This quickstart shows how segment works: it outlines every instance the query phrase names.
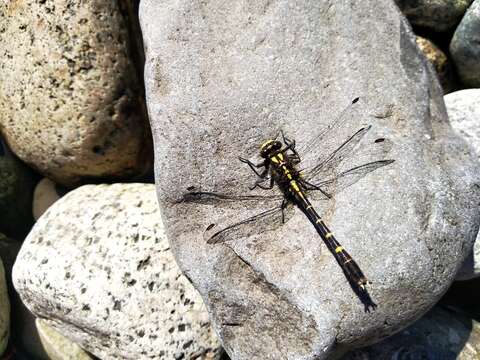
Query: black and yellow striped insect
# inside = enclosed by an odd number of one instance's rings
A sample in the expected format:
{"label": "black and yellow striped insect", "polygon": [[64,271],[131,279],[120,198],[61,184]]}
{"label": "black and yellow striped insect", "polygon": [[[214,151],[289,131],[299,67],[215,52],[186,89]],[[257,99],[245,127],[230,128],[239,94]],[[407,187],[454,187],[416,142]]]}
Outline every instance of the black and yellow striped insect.
{"label": "black and yellow striped insect", "polygon": [[[239,222],[220,229],[212,224],[207,229],[207,243],[217,244],[247,235],[246,230],[254,228],[258,231],[264,231],[288,220],[295,205],[305,214],[341,267],[350,282],[364,291],[368,281],[356,262],[338,241],[317,212],[309,199],[328,200],[335,194],[358,181],[369,173],[392,163],[394,160],[377,160],[358,165],[344,171],[336,172],[341,162],[352,156],[371,126],[365,126],[349,137],[332,153],[327,155],[303,170],[297,168],[301,163],[301,158],[296,149],[296,143],[281,134],[282,141],[275,139],[266,140],[260,147],[260,155],[263,160],[257,164],[245,158],[239,158],[243,163],[247,164],[258,178],[250,189],[273,190],[276,184],[281,193],[268,195],[249,195],[239,194],[235,195],[223,193],[196,191],[194,187],[187,189],[191,191],[184,194],[182,201],[189,202],[217,204],[222,202],[243,201],[277,201],[282,204]],[[312,149],[321,148],[324,139],[342,124],[343,112],[327,129],[310,141],[305,149],[306,153],[312,152]],[[372,151],[365,151],[371,155],[383,155],[389,151],[388,141],[382,137],[373,141]],[[358,98],[351,103],[357,103]]]}

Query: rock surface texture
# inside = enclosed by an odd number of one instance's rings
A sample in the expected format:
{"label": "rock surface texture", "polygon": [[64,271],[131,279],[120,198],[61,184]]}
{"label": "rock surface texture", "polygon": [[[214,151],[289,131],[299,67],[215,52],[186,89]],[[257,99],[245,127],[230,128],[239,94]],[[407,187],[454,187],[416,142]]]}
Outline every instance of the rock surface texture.
{"label": "rock surface texture", "polygon": [[57,182],[68,185],[95,177],[120,177],[131,176],[145,171],[150,165],[150,135],[147,129],[145,108],[142,98],[142,86],[131,58],[129,48],[131,44],[127,17],[119,2],[97,1],[43,1],[27,0],[1,2],[0,7],[0,95],[0,130],[15,153],[23,160]]}
{"label": "rock surface texture", "polygon": [[396,0],[399,7],[413,25],[428,29],[437,32],[444,32],[453,28],[461,19],[467,8],[471,4],[472,0]]}
{"label": "rock surface texture", "polygon": [[36,319],[36,326],[40,335],[41,341],[47,353],[50,360],[88,360],[93,359],[86,352],[77,345],[69,340],[49,326],[48,326],[44,320]]}
{"label": "rock surface texture", "polygon": [[401,332],[378,344],[368,348],[356,351],[342,358],[342,360],[388,360],[392,359],[405,360],[478,360],[480,356],[480,324],[457,313],[440,308],[435,308],[417,322]]}
{"label": "rock surface texture", "polygon": [[[158,194],[169,239],[179,265],[201,293],[229,355],[233,360],[270,359],[320,359],[341,355],[344,351],[376,342],[410,324],[430,308],[450,285],[477,233],[479,222],[479,170],[465,150],[465,143],[454,134],[448,122],[438,82],[417,47],[409,26],[392,1],[237,1],[234,6],[222,1],[199,2],[186,0],[170,2],[142,1],[140,15],[146,50],[145,77],[148,107],[154,135]],[[356,182],[339,193],[347,178],[329,184],[335,196],[328,201],[312,201],[345,248],[351,253],[372,282],[368,294],[378,306],[376,311],[365,313],[365,297],[359,298],[305,216],[299,210],[282,226],[280,214],[275,221],[248,223],[242,232],[217,245],[206,244],[204,230],[225,226],[280,205],[281,201],[244,201],[240,204],[181,202],[189,188],[242,195],[279,193],[248,189],[256,179],[252,171],[238,160],[239,154],[259,163],[259,144],[283,131],[297,142],[297,149],[306,166],[323,159],[355,132],[366,125],[373,125],[356,148],[345,153],[339,166],[332,160],[321,169],[328,177],[375,159],[395,159],[393,163],[356,180],[357,171],[349,173]],[[357,95],[361,97],[332,128],[328,126]],[[304,147],[326,130],[322,143],[307,153]]]}
{"label": "rock surface texture", "polygon": [[43,178],[36,186],[34,192],[32,206],[32,211],[34,219],[38,220],[45,211],[56,201],[63,196],[66,191],[55,184],[54,182],[47,178]]}
{"label": "rock surface texture", "polygon": [[[6,277],[8,290],[10,295],[9,301],[11,310],[10,315],[11,324],[10,329],[11,338],[17,351],[19,346],[26,350],[29,358],[33,358],[37,360],[48,360],[48,356],[44,351],[39,339],[37,331],[35,327],[35,318],[28,309],[24,306],[19,297],[17,292],[14,290],[12,282],[12,269],[16,258],[21,246],[21,242],[15,240],[7,237],[0,233],[0,256],[4,266]],[[16,357],[20,355],[17,352]]]}
{"label": "rock surface texture", "polygon": [[[473,149],[480,162],[480,89],[467,89],[448,94],[444,98],[449,118],[453,128]],[[480,233],[476,239],[472,253],[467,259],[459,272],[457,276],[457,280],[467,280],[480,276]]]}
{"label": "rock surface texture", "polygon": [[445,94],[446,93],[449,92],[453,87],[452,69],[448,59],[444,52],[440,49],[431,41],[425,38],[416,35],[416,41],[418,46],[429,62],[433,65],[435,69]]}
{"label": "rock surface texture", "polygon": [[454,35],[450,44],[450,52],[460,78],[465,85],[472,87],[480,87],[480,0],[475,0],[468,9],[461,22],[455,31]]}
{"label": "rock surface texture", "polygon": [[180,271],[175,262],[163,230],[153,184],[118,184],[114,185],[84,186],[69,193],[52,205],[37,222],[23,245],[14,267],[13,276],[15,286],[25,304],[48,325],[101,359],[214,359],[220,352],[220,345],[210,326],[209,318],[200,296]]}

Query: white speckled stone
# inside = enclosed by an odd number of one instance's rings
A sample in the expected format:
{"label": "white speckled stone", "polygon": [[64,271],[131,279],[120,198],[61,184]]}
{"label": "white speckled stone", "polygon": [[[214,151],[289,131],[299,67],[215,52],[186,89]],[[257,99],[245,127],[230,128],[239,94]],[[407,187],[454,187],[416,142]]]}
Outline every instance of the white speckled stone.
{"label": "white speckled stone", "polygon": [[48,324],[64,335],[101,359],[140,359],[149,358],[168,359],[213,358],[220,353],[220,344],[210,326],[209,317],[199,295],[177,267],[165,236],[155,195],[155,186],[148,184],[116,184],[112,185],[89,185],[78,188],[57,201],[38,221],[25,241],[15,264],[13,273],[14,285],[25,303],[37,316],[48,320]]}
{"label": "white speckled stone", "polygon": [[[455,131],[464,138],[476,153],[480,162],[480,89],[467,89],[448,94],[444,98],[451,124]],[[457,280],[465,280],[480,277],[480,232],[475,242],[472,253],[467,259],[457,275]]]}

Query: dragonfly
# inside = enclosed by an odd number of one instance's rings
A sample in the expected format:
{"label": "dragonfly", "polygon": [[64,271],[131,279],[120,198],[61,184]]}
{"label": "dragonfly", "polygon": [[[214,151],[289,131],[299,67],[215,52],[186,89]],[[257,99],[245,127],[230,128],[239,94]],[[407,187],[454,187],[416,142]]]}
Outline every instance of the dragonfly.
{"label": "dragonfly", "polygon": [[[257,178],[250,188],[251,192],[258,188],[265,192],[277,189],[273,194],[257,195],[236,194],[200,191],[193,186],[189,187],[180,201],[203,204],[222,204],[236,202],[276,202],[275,206],[236,223],[218,229],[214,223],[207,227],[205,234],[208,244],[218,244],[248,236],[252,228],[256,231],[265,231],[276,228],[287,221],[292,215],[295,208],[299,208],[313,226],[345,274],[350,283],[364,290],[369,282],[357,263],[336,238],[309,200],[329,200],[337,193],[352,185],[370,173],[393,163],[394,159],[379,159],[355,166],[343,171],[338,171],[339,165],[357,152],[361,141],[371,129],[371,125],[363,127],[347,138],[331,154],[315,155],[315,149],[322,149],[335,132],[344,124],[348,110],[358,102],[359,98],[355,98],[347,108],[329,125],[303,147],[303,153],[315,159],[309,167],[301,168],[302,160],[295,141],[288,138],[282,131],[275,138],[269,139],[261,144],[259,154],[262,160],[255,163],[243,157],[239,157],[240,162],[247,164]],[[387,139],[379,138],[374,141],[372,151],[366,151],[367,157],[386,154],[391,148]]]}

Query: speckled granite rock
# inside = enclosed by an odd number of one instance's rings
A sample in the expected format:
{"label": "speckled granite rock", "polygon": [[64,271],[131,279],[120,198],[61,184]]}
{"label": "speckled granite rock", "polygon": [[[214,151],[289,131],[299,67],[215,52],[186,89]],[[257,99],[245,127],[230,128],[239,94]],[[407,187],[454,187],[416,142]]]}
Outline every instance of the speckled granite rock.
{"label": "speckled granite rock", "polygon": [[3,263],[0,259],[0,356],[4,353],[7,347],[9,339],[10,329],[10,306],[9,297],[6,280],[5,272]]}
{"label": "speckled granite rock", "polygon": [[475,0],[469,8],[456,30],[450,44],[450,52],[460,78],[463,84],[472,87],[480,87],[480,0]]}
{"label": "speckled granite rock", "polygon": [[440,82],[445,93],[449,92],[454,88],[453,81],[453,75],[450,63],[447,57],[442,50],[437,47],[433,42],[428,39],[418,36],[416,36],[416,42],[420,49],[427,59],[434,67],[438,76]]}
{"label": "speckled granite rock", "polygon": [[[139,7],[147,58],[145,77],[149,111],[155,141],[157,188],[165,226],[178,263],[203,296],[228,353],[234,360],[271,359],[322,359],[341,355],[344,351],[373,343],[403,328],[426,312],[451,284],[474,239],[480,221],[479,194],[480,170],[464,150],[465,143],[451,130],[443,104],[441,88],[416,45],[408,24],[392,2],[367,1],[239,1],[234,4],[221,1],[200,2],[196,1],[163,2],[144,0]],[[281,228],[261,233],[253,223],[247,235],[233,237],[218,245],[205,244],[204,231],[211,223],[219,228],[279,205],[280,201],[256,206],[253,201],[223,206],[179,202],[191,186],[206,191],[265,194],[262,190],[248,191],[255,178],[250,169],[238,160],[239,154],[259,163],[258,145],[281,130],[297,140],[299,152],[317,134],[321,133],[356,95],[361,99],[347,114],[344,123],[308,156],[323,158],[363,125],[373,125],[356,152],[349,152],[339,171],[364,162],[363,154],[383,144],[392,146],[388,155],[380,151],[377,157],[395,159],[393,164],[375,171],[329,200],[313,202],[345,248],[353,255],[373,284],[368,288],[372,300],[378,304],[377,310],[369,314],[313,228],[299,211]]]}
{"label": "speckled granite rock", "polygon": [[152,358],[165,359],[186,358],[213,359],[220,351],[220,345],[210,327],[209,318],[199,295],[178,269],[165,236],[155,195],[155,186],[151,184],[116,184],[112,185],[83,186],[69,193],[52,205],[38,221],[25,241],[14,267],[14,283],[24,302],[38,316],[48,320],[48,324],[68,338],[102,359],[129,359]]}
{"label": "speckled granite rock", "polygon": [[427,313],[424,317],[408,328],[384,341],[369,348],[356,351],[342,358],[342,360],[444,360],[480,360],[480,326],[478,322],[451,311],[438,307]]}
{"label": "speckled granite rock", "polygon": [[131,37],[128,33],[128,13],[118,5],[124,2],[94,1],[45,1],[27,0],[1,2],[0,7],[0,90],[0,130],[14,151],[20,158],[59,183],[71,184],[97,177],[125,177],[144,172],[150,165],[151,149],[142,95],[143,89],[130,55]]}
{"label": "speckled granite rock", "polygon": [[14,290],[12,282],[12,268],[21,246],[21,242],[15,240],[7,237],[0,233],[0,257],[3,262],[5,270],[8,288],[10,296],[10,305],[11,309],[10,314],[11,323],[10,332],[12,341],[14,345],[15,356],[20,359],[19,351],[22,350],[28,359],[43,360],[49,360],[48,356],[45,352],[39,338],[35,323],[35,317],[23,304],[20,299],[17,292]]}
{"label": "speckled granite rock", "polygon": [[426,28],[436,32],[444,32],[449,30],[459,23],[468,6],[471,4],[472,0],[395,0],[402,11],[413,25]]}
{"label": "speckled granite rock", "polygon": [[[480,162],[480,89],[469,89],[454,92],[445,96],[444,99],[452,126],[457,133],[464,138],[469,145],[473,148]],[[457,280],[465,280],[480,276],[480,233],[476,239],[472,253],[467,259],[457,275]]]}
{"label": "speckled granite rock", "polygon": [[12,154],[4,143],[0,139],[0,231],[10,236],[22,238],[27,234],[33,222],[31,211],[32,196],[34,184],[34,180],[32,172],[16,158]]}
{"label": "speckled granite rock", "polygon": [[47,178],[44,178],[39,182],[35,188],[33,197],[32,210],[33,216],[35,220],[38,220],[43,213],[56,201],[64,195],[68,191],[56,185],[54,182]]}
{"label": "speckled granite rock", "polygon": [[47,321],[43,320],[37,319],[36,324],[42,342],[48,355],[50,360],[86,360],[93,359],[86,352],[77,345],[66,338],[48,325]]}

